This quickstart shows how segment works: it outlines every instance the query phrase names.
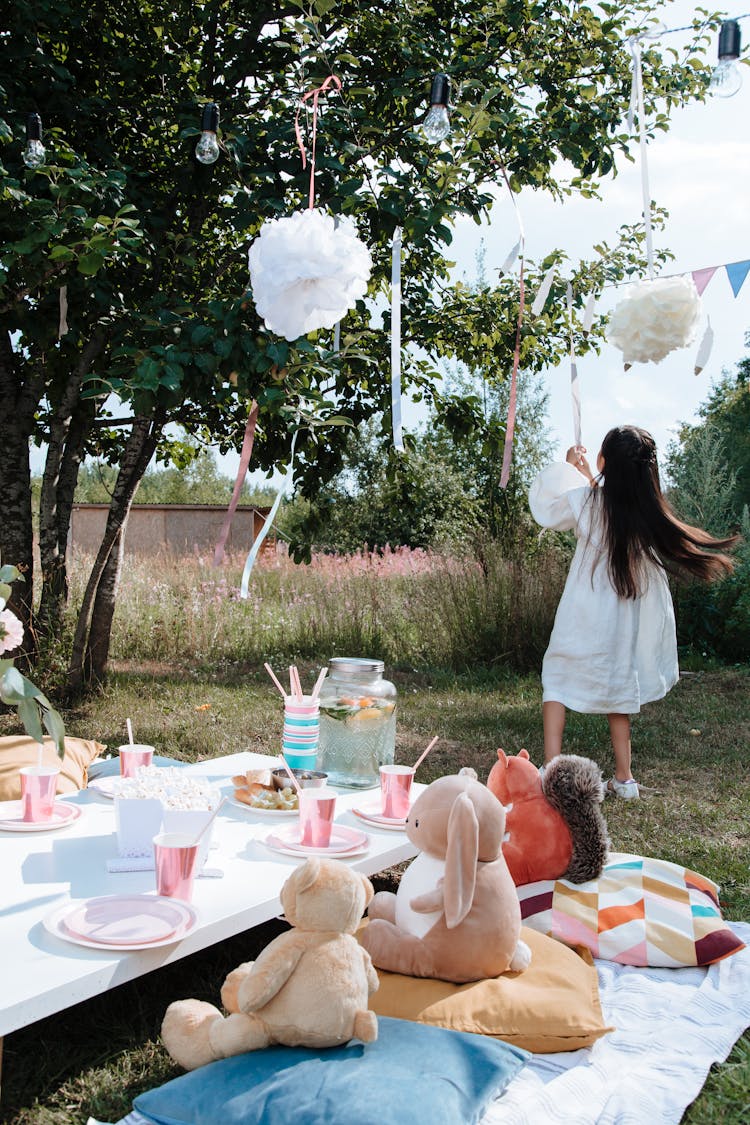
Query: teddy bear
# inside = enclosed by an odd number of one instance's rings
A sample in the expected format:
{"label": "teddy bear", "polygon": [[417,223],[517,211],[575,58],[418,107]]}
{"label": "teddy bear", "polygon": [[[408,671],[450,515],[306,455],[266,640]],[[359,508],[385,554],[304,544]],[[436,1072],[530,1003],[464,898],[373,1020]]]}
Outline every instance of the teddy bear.
{"label": "teddy bear", "polygon": [[173,1060],[189,1071],[216,1059],[268,1046],[273,1043],[320,1048],[344,1044],[354,1037],[366,1043],[377,1039],[377,1016],[368,1009],[368,996],[378,988],[378,979],[368,955],[353,935],[374,892],[369,880],[340,862],[313,857],[299,865],[283,885],[280,897],[285,916],[294,928],[274,938],[255,961],[242,964],[228,975],[221,990],[222,1004],[230,1014],[225,1018],[214,1005],[193,999],[174,1002],[167,1008],[161,1030],[162,1041]]}
{"label": "teddy bear", "polygon": [[505,830],[505,810],[471,769],[434,780],[418,797],[407,816],[405,832],[420,852],[403,874],[397,894],[379,892],[368,908],[369,921],[359,936],[377,968],[397,973],[463,983],[499,976],[508,970],[521,972],[530,962],[530,949],[520,940],[521,918],[518,896],[501,849]]}
{"label": "teddy bear", "polygon": [[487,779],[488,788],[505,808],[508,837],[502,848],[514,883],[518,886],[542,880],[563,878],[578,884],[599,877],[608,856],[609,844],[607,828],[600,806],[603,796],[601,770],[591,759],[574,755],[559,755],[546,765],[542,778],[524,748],[512,757],[501,749]]}

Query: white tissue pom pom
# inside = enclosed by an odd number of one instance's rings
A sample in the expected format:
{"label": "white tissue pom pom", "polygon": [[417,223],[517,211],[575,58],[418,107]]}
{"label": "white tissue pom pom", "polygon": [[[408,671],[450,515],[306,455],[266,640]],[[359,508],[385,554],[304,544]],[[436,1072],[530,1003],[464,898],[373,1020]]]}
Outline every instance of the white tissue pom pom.
{"label": "white tissue pom pom", "polygon": [[682,276],[642,281],[633,286],[615,308],[610,319],[607,337],[610,342],[622,350],[625,363],[642,362],[658,362],[673,350],[690,344],[695,338],[700,318],[700,298],[692,278]]}
{"label": "white tissue pom pom", "polygon": [[256,309],[269,329],[291,341],[318,328],[332,328],[359,299],[365,297],[372,266],[370,251],[357,235],[355,225],[350,218],[340,218],[337,225],[332,217],[316,208],[265,222],[249,251],[250,280]]}

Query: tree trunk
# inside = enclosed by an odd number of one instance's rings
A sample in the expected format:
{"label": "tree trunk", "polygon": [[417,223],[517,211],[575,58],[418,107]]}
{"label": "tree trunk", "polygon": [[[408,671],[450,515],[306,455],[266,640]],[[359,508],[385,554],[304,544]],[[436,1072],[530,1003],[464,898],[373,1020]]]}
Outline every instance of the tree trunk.
{"label": "tree trunk", "polygon": [[80,400],[82,382],[105,343],[105,333],[98,330],[83,350],[79,363],[71,373],[52,417],[40,501],[39,524],[39,541],[42,578],[42,591],[37,621],[42,635],[48,635],[58,630],[61,614],[68,597],[67,562],[67,543],[73,499],[83,448],[95,416],[94,400]]}
{"label": "tree trunk", "polygon": [[[90,574],[79,615],[67,681],[68,692],[74,696],[94,682],[101,682],[105,675],[119,570],[117,559],[134,495],[157,446],[165,418],[160,411],[156,417],[136,416],[123,454],[112,498],[104,536]],[[107,566],[114,551],[115,558],[111,566]]]}
{"label": "tree trunk", "polygon": [[33,581],[34,563],[29,440],[33,429],[35,413],[44,387],[42,365],[29,358],[16,355],[13,350],[10,335],[5,331],[0,337],[0,502],[3,508],[0,523],[0,559],[3,564],[15,565],[22,571],[25,580],[13,584],[8,606],[23,621],[25,632],[23,651],[30,653],[34,647],[31,629],[33,602]]}

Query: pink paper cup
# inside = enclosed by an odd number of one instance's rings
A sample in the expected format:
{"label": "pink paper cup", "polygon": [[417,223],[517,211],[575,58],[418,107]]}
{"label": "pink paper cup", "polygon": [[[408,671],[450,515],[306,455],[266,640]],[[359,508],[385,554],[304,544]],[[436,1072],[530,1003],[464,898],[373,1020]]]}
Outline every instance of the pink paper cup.
{"label": "pink paper cup", "polygon": [[153,838],[153,844],[157,894],[164,896],[177,898],[187,902],[191,901],[200,845],[193,842],[195,838],[181,833],[161,833]]}
{"label": "pink paper cup", "polygon": [[60,769],[53,767],[40,767],[30,766],[19,769],[20,775],[22,810],[22,820],[30,822],[41,822],[50,820],[53,813],[58,778],[60,773]]}
{"label": "pink paper cup", "polygon": [[325,848],[329,846],[336,805],[336,791],[326,787],[320,788],[302,788],[298,794],[300,825],[300,844],[305,847]]}
{"label": "pink paper cup", "polygon": [[415,771],[413,767],[401,765],[380,765],[381,803],[382,815],[388,818],[401,820],[408,816],[410,805],[410,793]]}
{"label": "pink paper cup", "polygon": [[142,766],[151,766],[155,747],[144,744],[126,744],[118,747],[119,753],[120,775],[124,777],[135,777],[138,768]]}
{"label": "pink paper cup", "polygon": [[285,696],[284,705],[285,714],[289,716],[303,718],[314,718],[319,715],[320,705],[318,699],[313,700],[311,696],[303,696],[301,700],[297,701],[294,696]]}

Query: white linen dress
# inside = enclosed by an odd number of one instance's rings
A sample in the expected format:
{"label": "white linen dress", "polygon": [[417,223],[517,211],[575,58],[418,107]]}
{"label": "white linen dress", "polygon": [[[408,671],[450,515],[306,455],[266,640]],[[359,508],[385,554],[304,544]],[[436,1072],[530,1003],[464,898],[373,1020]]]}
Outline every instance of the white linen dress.
{"label": "white linen dress", "polygon": [[664,697],[679,678],[674,610],[666,576],[662,568],[650,562],[644,565],[641,594],[632,600],[617,595],[609,577],[601,530],[599,490],[583,484],[581,474],[568,462],[551,464],[538,475],[530,488],[529,503],[536,522],[555,530],[575,530],[578,542],[558,608],[542,670],[543,701],[558,701],[573,710],[585,713],[637,713],[642,705]]}

